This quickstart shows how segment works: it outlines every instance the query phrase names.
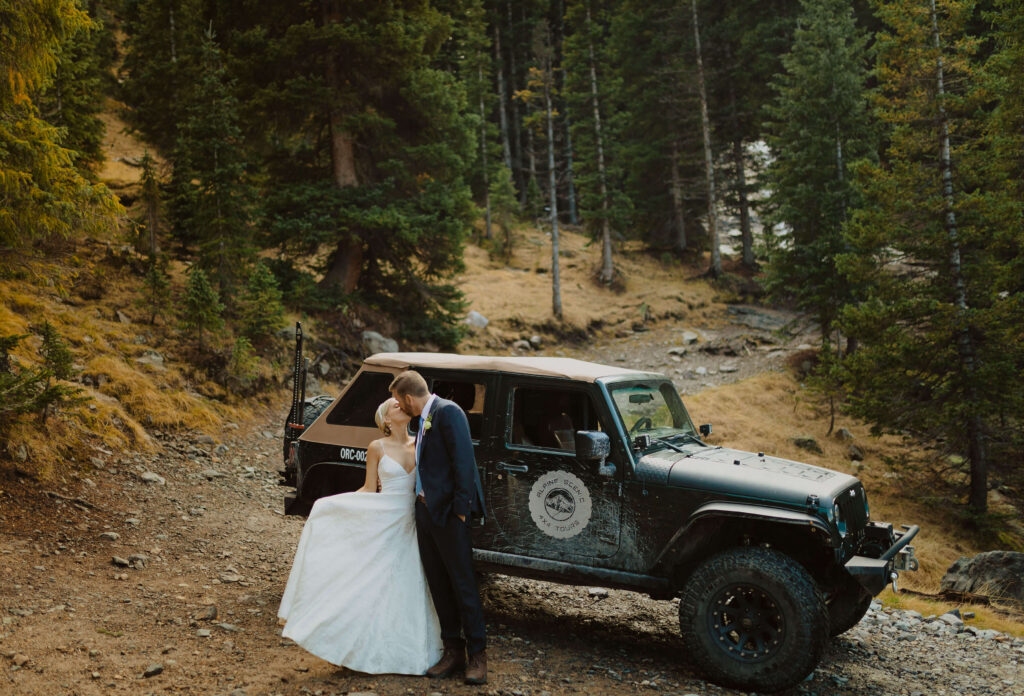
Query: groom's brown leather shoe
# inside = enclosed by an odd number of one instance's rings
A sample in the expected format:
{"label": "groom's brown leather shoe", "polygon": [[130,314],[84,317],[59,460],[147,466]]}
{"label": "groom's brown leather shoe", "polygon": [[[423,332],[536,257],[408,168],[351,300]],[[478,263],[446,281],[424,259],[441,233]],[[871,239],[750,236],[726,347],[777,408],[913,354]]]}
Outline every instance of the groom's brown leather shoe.
{"label": "groom's brown leather shoe", "polygon": [[468,664],[465,671],[465,676],[464,683],[472,685],[482,685],[487,683],[487,664],[485,651],[481,651],[469,657]]}
{"label": "groom's brown leather shoe", "polygon": [[441,659],[438,662],[427,670],[426,675],[430,678],[443,678],[447,677],[457,670],[463,669],[466,665],[465,651],[464,647],[451,644],[445,644]]}

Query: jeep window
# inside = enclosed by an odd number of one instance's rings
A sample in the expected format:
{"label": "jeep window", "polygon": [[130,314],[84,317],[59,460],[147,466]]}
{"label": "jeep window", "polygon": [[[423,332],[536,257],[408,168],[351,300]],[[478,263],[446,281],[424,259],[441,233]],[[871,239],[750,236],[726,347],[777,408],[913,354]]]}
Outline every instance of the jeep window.
{"label": "jeep window", "polygon": [[596,430],[601,429],[598,417],[589,397],[583,392],[528,388],[516,388],[513,393],[512,424],[509,444],[544,448],[575,452],[575,432],[579,430]]}
{"label": "jeep window", "polygon": [[328,424],[336,425],[377,428],[373,416],[380,403],[391,396],[387,388],[395,377],[391,373],[371,372],[362,372],[339,399],[325,419]]}
{"label": "jeep window", "polygon": [[641,433],[659,437],[671,437],[675,435],[687,435],[696,436],[696,431],[681,400],[672,384],[668,382],[646,382],[609,385],[610,392],[626,430],[631,436]]}
{"label": "jeep window", "polygon": [[452,401],[459,405],[467,415],[472,440],[479,441],[481,437],[486,389],[483,383],[445,379],[435,379],[431,386],[431,391],[438,396]]}

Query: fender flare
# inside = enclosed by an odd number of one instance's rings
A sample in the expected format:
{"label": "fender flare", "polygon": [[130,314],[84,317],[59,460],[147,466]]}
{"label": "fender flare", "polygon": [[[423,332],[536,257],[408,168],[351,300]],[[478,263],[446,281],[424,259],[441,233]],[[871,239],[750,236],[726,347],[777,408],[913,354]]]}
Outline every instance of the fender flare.
{"label": "fender flare", "polygon": [[676,553],[687,544],[687,536],[697,526],[707,521],[716,519],[730,521],[735,520],[754,521],[790,525],[796,527],[804,527],[824,534],[831,544],[832,532],[828,525],[819,518],[808,513],[745,503],[721,502],[709,502],[698,508],[672,537],[656,557],[653,567],[658,575],[657,570],[667,570],[663,567],[671,561],[677,561]]}
{"label": "fender flare", "polygon": [[[327,461],[314,464],[305,471],[299,483],[298,497],[310,504],[320,497],[355,490],[365,482],[366,470],[365,465],[353,463]],[[354,487],[349,484],[354,481],[359,481]]]}

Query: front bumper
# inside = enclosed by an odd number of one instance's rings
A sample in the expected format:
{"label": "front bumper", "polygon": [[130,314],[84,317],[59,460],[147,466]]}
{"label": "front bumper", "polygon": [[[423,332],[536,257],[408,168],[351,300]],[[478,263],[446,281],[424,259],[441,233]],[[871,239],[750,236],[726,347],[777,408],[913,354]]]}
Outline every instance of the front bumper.
{"label": "front bumper", "polygon": [[913,525],[901,533],[891,546],[877,558],[856,555],[845,563],[845,568],[871,596],[876,596],[891,580],[894,584],[900,570],[916,571],[918,566],[913,547],[908,544],[919,533],[919,526]]}

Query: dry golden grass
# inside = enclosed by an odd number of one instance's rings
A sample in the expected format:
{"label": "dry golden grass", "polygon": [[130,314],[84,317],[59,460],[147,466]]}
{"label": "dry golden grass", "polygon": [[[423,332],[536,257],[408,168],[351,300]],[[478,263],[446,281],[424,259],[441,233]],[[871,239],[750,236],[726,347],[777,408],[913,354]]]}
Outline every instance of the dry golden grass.
{"label": "dry golden grass", "polygon": [[[5,450],[10,453],[23,444],[30,455],[28,464],[20,466],[45,480],[60,476],[63,470],[87,460],[93,446],[111,450],[148,449],[153,445],[145,428],[192,429],[215,435],[225,419],[245,420],[249,408],[243,403],[229,404],[224,389],[194,375],[190,365],[172,360],[177,345],[165,329],[145,324],[133,304],[141,280],[126,270],[99,264],[94,257],[105,252],[105,246],[87,243],[60,262],[53,262],[50,274],[39,265],[18,280],[0,280],[0,335],[29,334],[12,353],[17,363],[26,368],[40,366],[39,337],[31,331],[48,320],[70,347],[76,369],[92,383],[98,378],[103,384],[96,389],[79,385],[82,402],[64,406],[42,425],[37,417],[25,416],[9,430]],[[50,283],[46,278],[63,277],[70,285],[79,270],[101,273],[103,280],[103,298],[90,302],[69,295],[67,290]],[[163,368],[139,363],[134,358],[155,349],[166,357]],[[126,324],[116,319],[118,310],[137,320]]]}
{"label": "dry golden grass", "polygon": [[[560,248],[563,254],[560,265],[561,297],[566,328],[585,328],[599,324],[606,329],[627,328],[644,318],[685,317],[699,318],[706,324],[723,312],[721,306],[713,302],[717,291],[703,279],[686,280],[697,271],[676,261],[664,263],[653,258],[636,243],[624,243],[616,249],[615,263],[619,274],[619,289],[606,289],[593,280],[600,261],[600,246],[590,243],[589,237],[573,229],[563,229],[560,234]],[[526,330],[544,333],[539,327],[553,320],[550,236],[530,224],[516,227],[512,256],[508,263],[493,259],[482,245],[468,244],[465,253],[467,269],[456,281],[469,302],[469,306],[493,321],[481,334],[470,335],[460,347],[466,353],[493,345],[487,338],[497,338],[504,342],[517,338]]]}

